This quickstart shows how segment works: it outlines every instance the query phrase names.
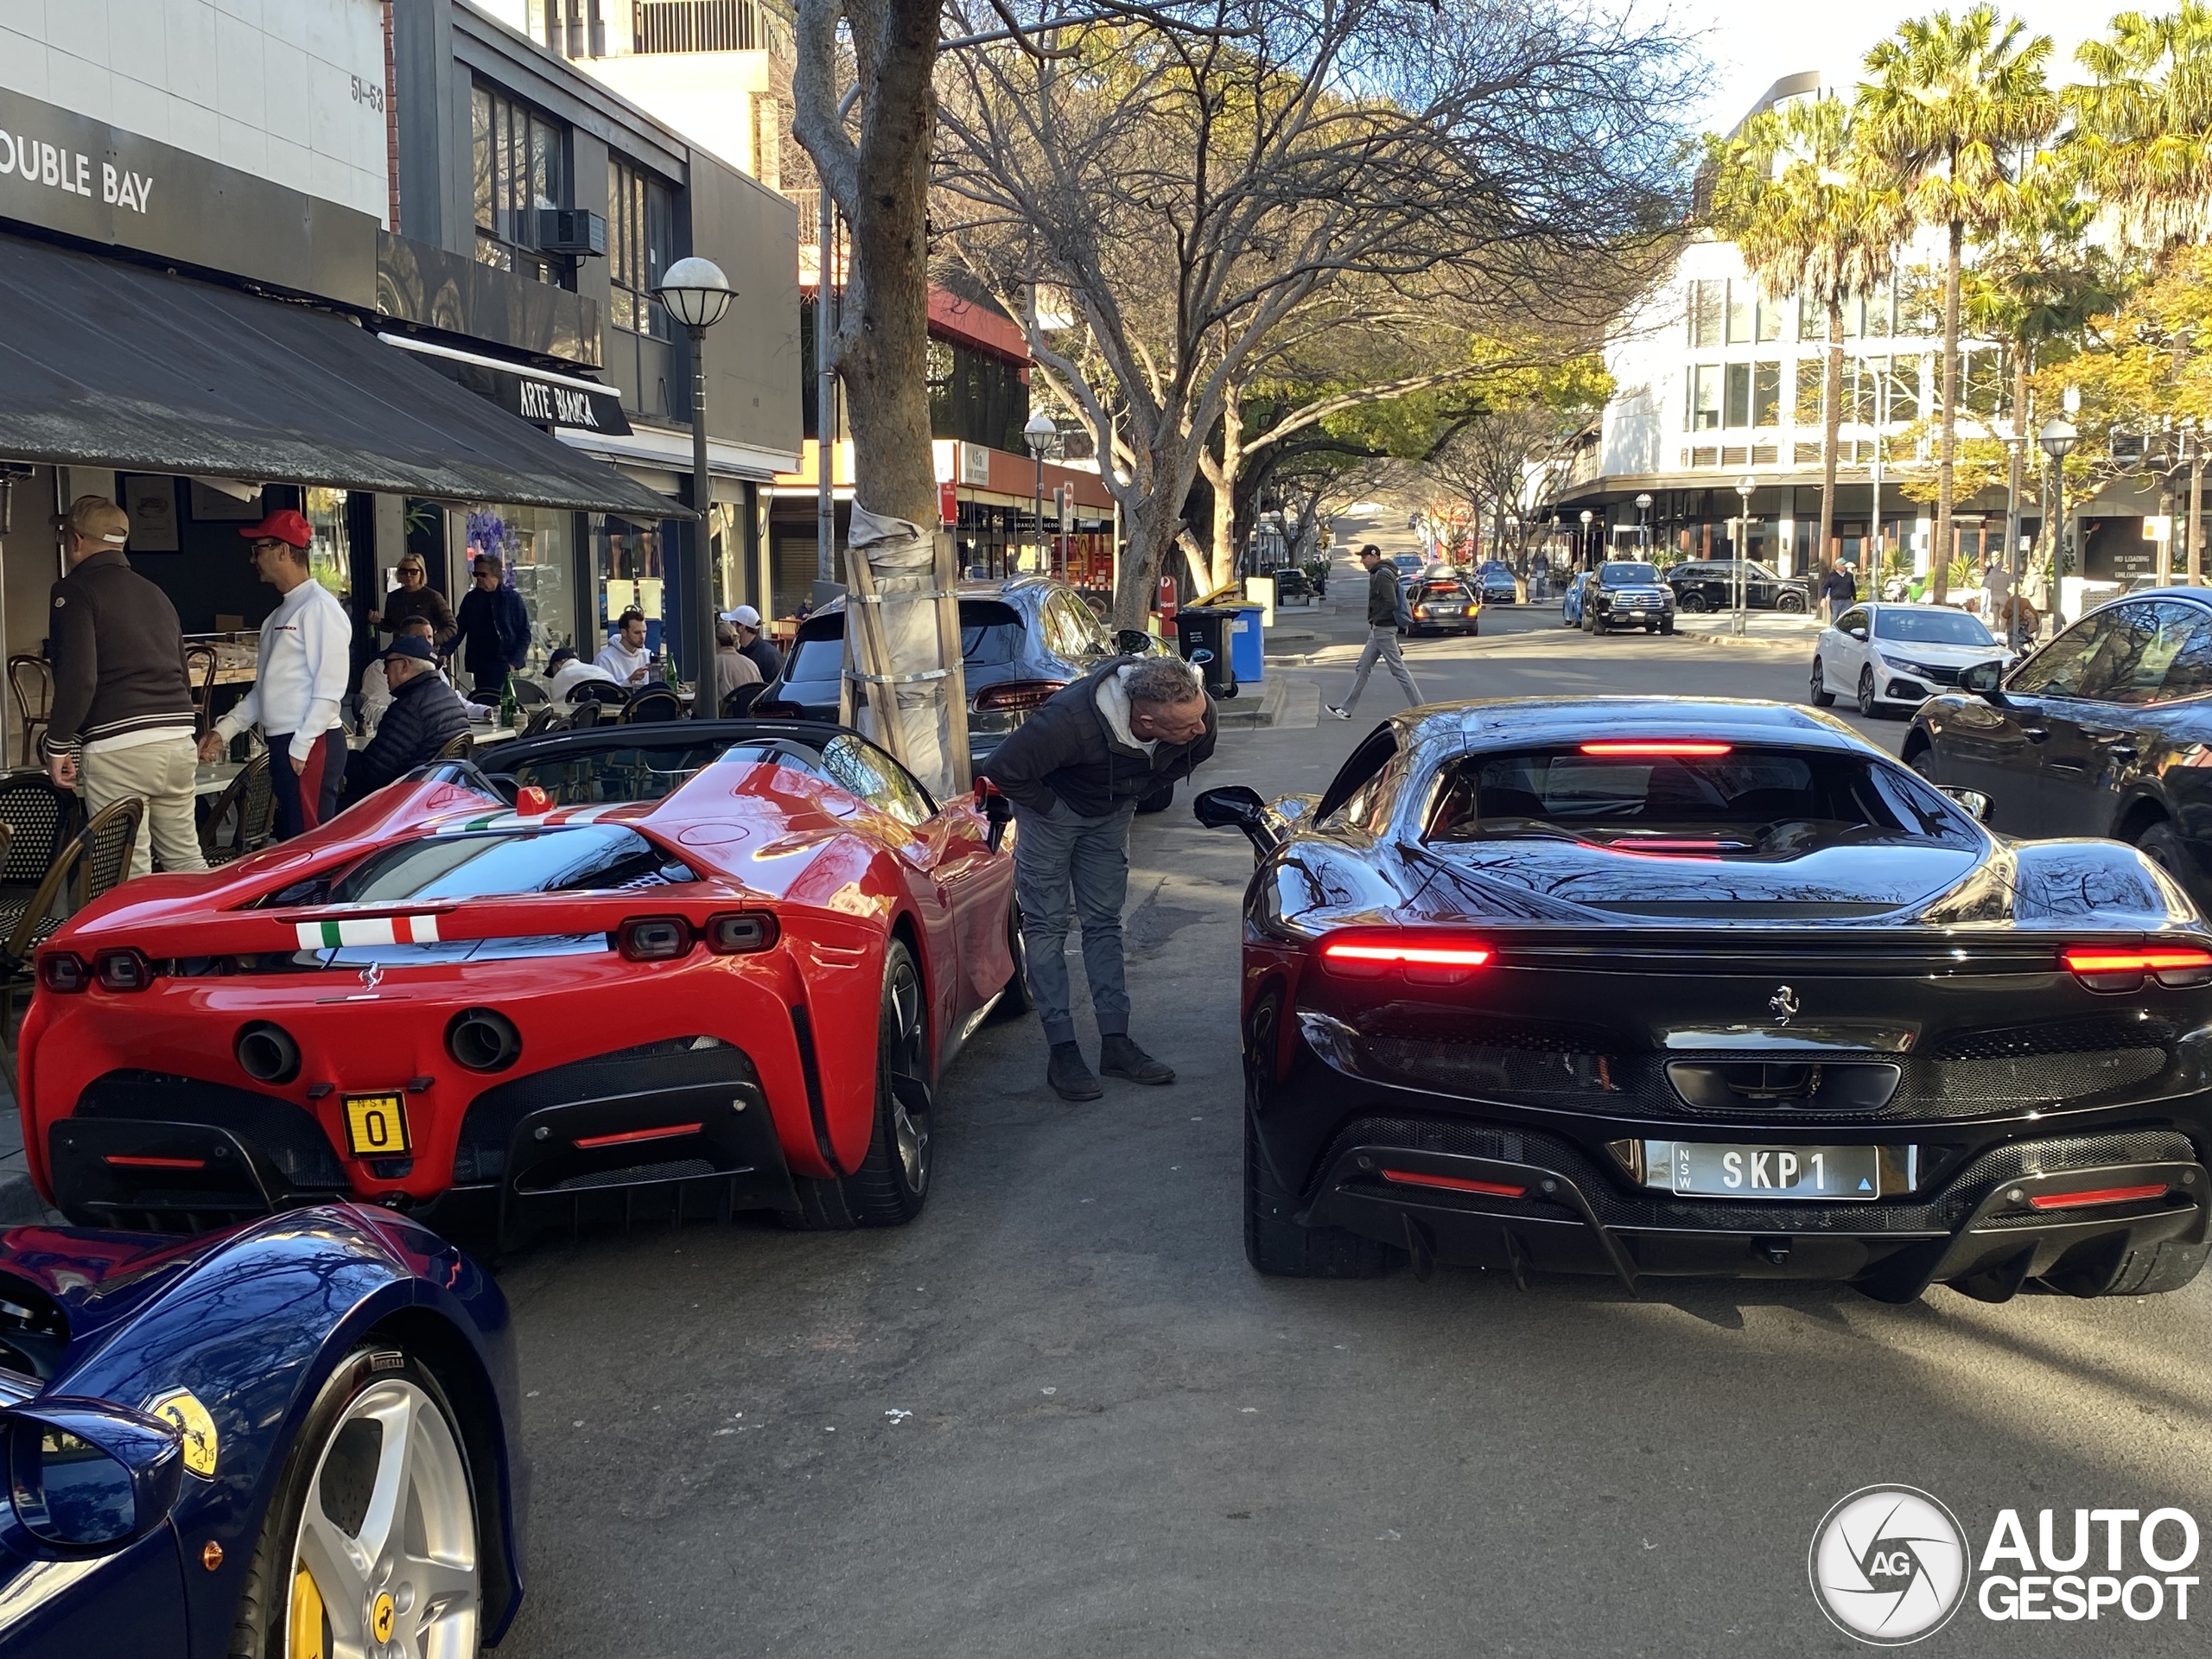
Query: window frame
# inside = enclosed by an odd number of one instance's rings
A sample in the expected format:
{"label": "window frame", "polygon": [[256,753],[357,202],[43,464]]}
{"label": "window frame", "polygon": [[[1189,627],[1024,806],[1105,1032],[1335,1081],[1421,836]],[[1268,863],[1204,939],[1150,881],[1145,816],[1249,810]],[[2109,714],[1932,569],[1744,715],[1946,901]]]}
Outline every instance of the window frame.
{"label": "window frame", "polygon": [[570,208],[574,201],[573,135],[569,124],[495,83],[472,77],[470,89],[473,256],[478,263],[554,286],[574,289],[575,259],[541,251],[537,245],[537,217],[539,211]]}
{"label": "window frame", "polygon": [[674,263],[675,187],[655,172],[612,149],[607,162],[608,325],[639,337],[672,343],[673,321],[653,294],[668,266]]}

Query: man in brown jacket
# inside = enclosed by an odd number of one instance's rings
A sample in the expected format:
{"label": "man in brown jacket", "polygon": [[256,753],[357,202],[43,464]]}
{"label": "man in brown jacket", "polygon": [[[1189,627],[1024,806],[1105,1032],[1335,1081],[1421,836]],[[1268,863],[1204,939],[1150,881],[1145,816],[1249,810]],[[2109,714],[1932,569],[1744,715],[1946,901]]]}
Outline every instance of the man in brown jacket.
{"label": "man in brown jacket", "polygon": [[148,874],[155,855],[168,872],[206,870],[194,825],[196,713],[185,667],[180,624],[173,605],[161,589],[131,569],[124,553],[130,527],[127,513],[105,497],[79,497],[59,522],[67,533],[71,573],[52,588],[48,636],[56,686],[45,742],[50,779],[60,788],[82,788],[87,814],[94,815],[118,799],[139,796],[148,806],[132,854],[130,875]]}

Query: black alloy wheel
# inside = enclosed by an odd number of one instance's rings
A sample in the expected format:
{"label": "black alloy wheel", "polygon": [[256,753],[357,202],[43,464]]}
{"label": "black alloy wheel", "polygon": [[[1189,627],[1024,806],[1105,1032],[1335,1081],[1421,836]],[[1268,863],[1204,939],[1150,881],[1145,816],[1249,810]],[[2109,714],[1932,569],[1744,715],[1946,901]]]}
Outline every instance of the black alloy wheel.
{"label": "black alloy wheel", "polygon": [[1908,767],[1931,785],[1937,785],[1937,778],[1933,747],[1923,747],[1905,759]]}
{"label": "black alloy wheel", "polygon": [[1690,613],[1702,613],[1707,611],[1708,606],[1704,595],[1694,588],[1680,593],[1676,604],[1681,611]]}
{"label": "black alloy wheel", "polygon": [[1803,595],[1793,590],[1784,590],[1777,595],[1776,608],[1781,613],[1795,614],[1802,614],[1808,607]]}
{"label": "black alloy wheel", "polygon": [[1862,666],[1857,686],[1857,705],[1861,716],[1871,719],[1877,716],[1878,708],[1876,683],[1871,666]]}
{"label": "black alloy wheel", "polygon": [[1808,701],[1815,706],[1823,708],[1832,707],[1836,701],[1834,693],[1827,688],[1822,660],[1816,655],[1812,665],[1809,682]]}
{"label": "black alloy wheel", "polygon": [[2171,823],[2161,817],[2140,828],[2133,837],[2133,844],[2185,890],[2190,889],[2190,861],[2186,846]]}

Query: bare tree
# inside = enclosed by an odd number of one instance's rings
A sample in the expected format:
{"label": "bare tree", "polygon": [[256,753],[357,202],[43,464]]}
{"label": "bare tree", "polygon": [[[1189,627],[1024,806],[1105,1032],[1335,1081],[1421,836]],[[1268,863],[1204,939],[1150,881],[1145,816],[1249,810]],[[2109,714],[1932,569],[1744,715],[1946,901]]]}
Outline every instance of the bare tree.
{"label": "bare tree", "polygon": [[[1049,389],[1090,431],[1128,532],[1114,609],[1122,626],[1140,623],[1211,441],[1245,439],[1224,423],[1259,373],[1269,343],[1333,285],[1350,282],[1452,293],[1467,308],[1576,308],[1621,247],[1666,234],[1680,207],[1681,154],[1671,129],[1684,54],[1670,36],[1621,29],[1617,19],[1483,0],[1212,0],[1179,15],[1204,21],[1203,34],[1137,23],[1079,32],[1061,59],[998,49],[960,55],[941,109],[939,224],[948,245],[1027,327],[1032,357]],[[1217,449],[1211,458],[1227,479],[1231,458]]]}
{"label": "bare tree", "polygon": [[1478,524],[1487,518],[1491,552],[1524,573],[1535,526],[1525,512],[1529,501],[1548,499],[1573,457],[1576,442],[1596,411],[1586,406],[1562,406],[1530,400],[1506,403],[1469,421],[1420,469],[1427,477],[1470,505]]}

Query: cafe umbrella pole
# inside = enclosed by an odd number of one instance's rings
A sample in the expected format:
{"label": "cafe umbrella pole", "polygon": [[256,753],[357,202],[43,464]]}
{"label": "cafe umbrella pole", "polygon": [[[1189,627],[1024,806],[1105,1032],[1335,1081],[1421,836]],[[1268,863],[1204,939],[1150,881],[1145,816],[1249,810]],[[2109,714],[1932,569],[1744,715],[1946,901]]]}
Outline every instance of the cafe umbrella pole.
{"label": "cafe umbrella pole", "polygon": [[693,469],[691,504],[697,516],[693,532],[697,575],[693,603],[697,613],[693,632],[694,717],[711,720],[720,715],[715,691],[715,626],[719,607],[711,542],[710,484],[707,451],[705,346],[706,331],[721,320],[734,294],[721,270],[711,261],[694,256],[678,261],[668,270],[654,295],[690,333],[693,372]]}

